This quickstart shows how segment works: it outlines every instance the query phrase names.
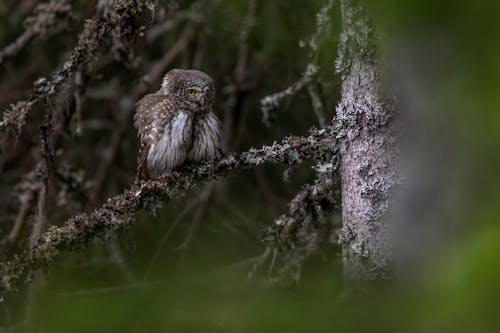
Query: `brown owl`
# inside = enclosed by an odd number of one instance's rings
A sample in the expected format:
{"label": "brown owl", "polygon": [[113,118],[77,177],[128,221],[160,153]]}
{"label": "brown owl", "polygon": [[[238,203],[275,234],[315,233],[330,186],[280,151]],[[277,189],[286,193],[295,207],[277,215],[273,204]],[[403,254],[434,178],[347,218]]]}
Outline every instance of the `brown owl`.
{"label": "brown owl", "polygon": [[138,102],[134,120],[141,142],[141,148],[139,153],[137,175],[139,179],[152,178],[164,175],[186,162],[198,162],[219,159],[221,155],[221,124],[212,109],[214,98],[214,87],[213,80],[205,73],[195,70],[172,69],[165,75],[160,89],[155,93],[147,95]]}

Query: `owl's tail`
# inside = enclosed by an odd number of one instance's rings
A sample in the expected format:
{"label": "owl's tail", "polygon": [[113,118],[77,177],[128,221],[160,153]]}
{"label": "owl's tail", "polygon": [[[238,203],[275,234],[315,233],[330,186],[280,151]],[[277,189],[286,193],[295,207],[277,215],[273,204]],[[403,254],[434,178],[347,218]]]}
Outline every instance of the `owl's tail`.
{"label": "owl's tail", "polygon": [[138,161],[135,179],[134,182],[138,182],[138,181],[150,179],[150,177],[149,173],[147,169],[147,161],[148,151],[149,149],[143,145],[142,144],[139,152]]}

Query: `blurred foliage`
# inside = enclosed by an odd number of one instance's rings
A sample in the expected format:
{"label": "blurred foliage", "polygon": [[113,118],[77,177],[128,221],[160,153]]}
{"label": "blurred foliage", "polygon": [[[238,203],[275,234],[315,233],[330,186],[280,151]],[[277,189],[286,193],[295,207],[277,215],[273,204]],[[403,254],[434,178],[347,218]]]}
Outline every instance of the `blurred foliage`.
{"label": "blurred foliage", "polygon": [[[247,274],[253,264],[246,259],[260,255],[264,250],[257,238],[259,228],[270,223],[285,209],[285,203],[309,176],[299,168],[288,183],[281,183],[281,169],[275,167],[262,170],[271,183],[276,200],[269,202],[256,188],[253,170],[223,182],[226,193],[210,202],[191,249],[184,251],[179,248],[189,231],[194,209],[189,209],[160,250],[158,245],[173,222],[199,194],[194,193],[185,199],[170,203],[153,218],[143,216],[136,227],[120,236],[119,245],[136,280],[128,280],[110,258],[109,250],[95,245],[83,253],[68,255],[64,262],[52,269],[33,306],[33,318],[25,314],[26,303],[20,300],[12,314],[12,332],[359,332],[497,332],[500,327],[498,312],[500,269],[497,260],[500,249],[498,161],[498,145],[500,141],[500,53],[498,17],[500,2],[494,0],[464,1],[380,0],[365,2],[378,30],[386,68],[391,69],[391,54],[402,45],[426,45],[421,63],[416,63],[434,91],[433,100],[440,114],[436,121],[454,136],[463,156],[465,207],[459,207],[465,222],[457,235],[422,267],[412,280],[377,287],[361,295],[352,295],[342,287],[340,260],[332,259],[331,247],[320,253],[304,267],[300,283],[284,288],[266,286],[269,265],[262,268],[264,276],[248,281]],[[250,97],[251,108],[241,148],[268,143],[290,133],[304,133],[315,121],[306,92],[302,92],[282,107],[272,129],[265,128],[260,121],[259,98],[283,89],[300,77],[308,62],[308,50],[299,47],[299,42],[312,34],[315,28],[315,14],[324,1],[273,0],[258,2],[256,22],[248,41],[252,52],[249,69],[257,84]],[[246,11],[246,1],[216,0],[205,2],[208,19],[205,25],[206,50],[202,68],[216,78],[220,109],[224,100],[223,88],[233,74],[238,50],[239,30]],[[66,145],[85,147],[106,146],[113,126],[112,111],[105,115],[111,120],[100,124],[89,121],[97,117],[92,110],[114,109],[116,100],[100,100],[98,95],[107,89],[129,87],[176,39],[177,30],[160,39],[156,48],[140,54],[139,66],[130,70],[114,63],[98,70],[85,104],[84,119],[89,119],[83,137],[68,138]],[[0,82],[2,109],[28,91],[33,80],[48,73],[64,60],[80,28],[82,17],[74,17],[70,33],[62,32],[47,40],[34,41],[19,57],[0,70],[4,84],[12,67],[25,66],[29,69],[10,83],[9,90]],[[331,117],[339,94],[340,78],[333,76],[339,29],[339,9],[332,10],[332,30],[322,45],[319,60],[325,104]],[[102,198],[117,192],[132,179],[137,145],[133,128],[129,127],[112,176],[123,180],[108,182]],[[5,1],[0,4],[0,45],[13,40],[22,30],[21,26],[8,20],[15,1]],[[72,151],[74,161],[90,174],[95,171],[97,155],[87,149]],[[189,1],[179,5],[189,9]],[[175,66],[185,65],[180,58]],[[107,80],[113,75],[119,82]],[[151,262],[157,250],[157,261]]]}

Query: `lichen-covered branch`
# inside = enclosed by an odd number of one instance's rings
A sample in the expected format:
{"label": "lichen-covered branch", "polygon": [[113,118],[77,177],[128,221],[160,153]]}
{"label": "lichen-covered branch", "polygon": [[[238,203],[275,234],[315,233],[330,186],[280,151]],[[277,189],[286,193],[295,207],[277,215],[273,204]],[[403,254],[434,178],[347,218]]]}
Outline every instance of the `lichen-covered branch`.
{"label": "lichen-covered branch", "polygon": [[335,141],[332,128],[318,130],[312,129],[308,137],[289,137],[278,143],[258,149],[253,148],[239,155],[231,155],[216,163],[208,163],[195,166],[189,166],[165,178],[137,183],[121,194],[109,199],[103,206],[96,210],[78,215],[69,219],[60,227],[52,227],[38,238],[38,242],[30,249],[8,261],[0,264],[0,297],[16,289],[17,285],[32,275],[37,269],[54,262],[64,252],[80,248],[92,240],[106,241],[108,237],[118,231],[131,225],[134,221],[134,214],[142,208],[154,207],[161,202],[184,195],[189,189],[201,183],[217,179],[244,168],[253,167],[266,163],[281,163],[291,165],[307,160],[322,160],[331,153],[335,145]]}
{"label": "lichen-covered branch", "polygon": [[301,266],[306,259],[317,252],[318,247],[323,243],[330,241],[333,224],[328,216],[334,209],[339,208],[335,193],[336,189],[336,174],[338,165],[337,146],[333,146],[330,152],[330,157],[323,162],[318,163],[314,168],[316,175],[314,183],[304,185],[301,189],[288,204],[288,211],[277,219],[274,224],[266,228],[262,234],[263,241],[270,247],[278,250],[281,256],[280,261],[282,265],[279,275],[284,275],[299,280]]}
{"label": "lichen-covered branch", "polygon": [[309,62],[301,77],[296,81],[283,90],[264,97],[260,101],[264,124],[269,127],[275,116],[272,111],[279,107],[283,100],[294,95],[305,87],[308,87],[308,92],[311,98],[313,109],[318,119],[318,123],[322,128],[326,126],[324,111],[321,104],[321,100],[314,84],[315,78],[320,69],[318,65],[318,54],[321,41],[325,38],[325,33],[330,22],[330,13],[335,2],[334,0],[326,0],[325,4],[319,10],[316,14],[316,31],[305,41],[300,41],[299,45],[302,47],[308,46],[309,50],[308,54]]}
{"label": "lichen-covered branch", "polygon": [[336,67],[343,80],[341,98],[336,111],[336,128],[338,132],[340,151],[340,166],[342,201],[342,214],[343,226],[339,240],[342,245],[345,277],[350,280],[368,280],[389,278],[391,274],[392,254],[392,243],[387,221],[387,217],[391,204],[391,193],[399,178],[397,166],[397,130],[390,121],[395,115],[394,104],[385,103],[381,93],[376,57],[376,46],[372,28],[364,12],[355,0],[343,0],[341,4],[342,30]]}
{"label": "lichen-covered branch", "polygon": [[273,119],[272,111],[278,107],[284,98],[295,95],[299,91],[309,84],[313,79],[314,75],[318,72],[318,66],[311,64],[309,64],[306,70],[301,78],[283,90],[272,94],[262,98],[260,102],[261,106],[261,110],[263,115],[263,121],[266,126],[270,126]]}
{"label": "lichen-covered branch", "polygon": [[78,69],[90,63],[102,45],[105,38],[111,31],[114,38],[127,40],[135,38],[139,35],[140,29],[134,24],[134,18],[146,8],[149,8],[149,1],[118,0],[112,2],[112,5],[104,11],[100,17],[87,20],[69,59],[57,70],[48,78],[44,77],[40,78],[34,82],[34,88],[32,94],[26,99],[12,104],[10,108],[4,112],[3,120],[0,123],[0,137],[4,135],[6,130],[11,126],[15,126],[19,134],[25,124],[27,117],[34,107],[41,103],[45,102],[58,94],[61,89]]}

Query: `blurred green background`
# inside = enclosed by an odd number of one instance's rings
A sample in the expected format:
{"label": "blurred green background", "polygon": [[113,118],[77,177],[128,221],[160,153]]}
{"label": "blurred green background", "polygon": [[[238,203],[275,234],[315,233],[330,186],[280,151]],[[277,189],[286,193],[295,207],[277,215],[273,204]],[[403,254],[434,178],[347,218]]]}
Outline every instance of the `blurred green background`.
{"label": "blurred green background", "polygon": [[[380,0],[363,2],[376,27],[384,78],[390,81],[401,53],[419,75],[415,85],[422,85],[435,116],[435,126],[454,138],[454,153],[460,155],[460,182],[455,189],[461,198],[452,230],[441,246],[418,267],[412,278],[384,283],[358,294],[343,283],[340,249],[333,244],[327,245],[305,263],[299,281],[282,285],[269,283],[279,273],[266,262],[252,279],[247,279],[256,258],[266,250],[258,238],[259,231],[285,212],[287,203],[304,183],[312,179],[309,165],[297,167],[289,182],[282,182],[283,167],[271,166],[243,172],[218,183],[187,246],[185,241],[200,206],[198,202],[202,189],[169,203],[153,217],[141,213],[134,228],[121,233],[113,245],[94,244],[79,253],[68,254],[28,291],[20,292],[8,314],[7,332],[422,332],[498,332],[500,328],[500,241],[499,206],[500,84],[499,1],[479,1]],[[257,1],[254,26],[250,29],[248,73],[251,88],[246,99],[248,111],[241,137],[231,142],[233,152],[275,141],[289,134],[303,134],[316,122],[307,92],[302,91],[282,104],[271,129],[262,125],[259,100],[269,94],[284,89],[300,78],[310,60],[308,47],[299,47],[299,41],[308,39],[316,30],[316,13],[327,1]],[[135,66],[128,68],[101,53],[96,72],[84,102],[83,136],[68,136],[64,145],[70,159],[91,177],[96,172],[96,162],[104,153],[116,121],[117,95],[125,94],[178,37],[185,22],[151,42],[137,46]],[[204,19],[196,25],[196,38],[171,67],[189,67],[200,44],[204,47],[200,67],[215,78],[218,94],[217,107],[222,111],[227,94],[223,89],[232,81],[238,52],[240,30],[247,11],[247,1],[215,0],[198,2]],[[36,39],[16,58],[0,68],[0,102],[2,109],[27,95],[34,79],[48,74],[67,58],[84,18],[88,18],[95,3],[76,1],[70,31],[56,31],[45,39]],[[340,30],[340,13],[337,2],[331,11],[329,29],[322,36],[317,63],[320,68],[319,85],[328,116],[332,118],[340,93],[340,77],[335,74],[334,67]],[[100,200],[120,192],[132,180],[138,144],[134,128],[130,124],[110,174],[99,196]],[[17,1],[3,1],[0,5],[0,45],[6,45],[22,32],[22,25],[11,20]],[[159,1],[156,19],[191,7],[192,1]],[[28,156],[19,164],[18,170],[2,174],[2,186],[9,188],[23,171],[29,170],[32,157]],[[60,222],[72,212],[61,211],[58,215]]]}

